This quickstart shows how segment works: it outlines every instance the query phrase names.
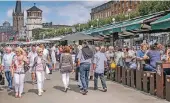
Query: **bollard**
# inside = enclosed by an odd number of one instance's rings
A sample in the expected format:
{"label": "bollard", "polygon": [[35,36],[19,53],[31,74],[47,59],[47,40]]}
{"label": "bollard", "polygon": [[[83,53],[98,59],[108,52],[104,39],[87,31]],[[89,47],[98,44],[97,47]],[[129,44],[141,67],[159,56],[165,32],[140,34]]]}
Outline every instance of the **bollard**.
{"label": "bollard", "polygon": [[134,69],[132,69],[130,70],[131,74],[131,87],[135,88],[136,86],[136,70]]}
{"label": "bollard", "polygon": [[118,82],[118,67],[116,67],[115,72],[115,81]]}
{"label": "bollard", "polygon": [[169,68],[170,68],[170,63],[164,63],[161,61],[160,61],[156,63],[156,68],[157,72],[156,75],[156,95],[160,98],[164,99],[165,97],[165,78],[164,69]]}
{"label": "bollard", "polygon": [[150,89],[150,73],[148,71],[144,71],[143,74],[143,91],[149,93]]}
{"label": "bollard", "polygon": [[130,69],[125,70],[127,71],[127,85],[130,86],[131,86],[131,74]]}
{"label": "bollard", "polygon": [[142,61],[137,60],[137,64],[136,75],[136,87],[137,89],[142,91],[143,89],[142,81],[143,77],[142,73],[143,71],[143,66]]}
{"label": "bollard", "polygon": [[122,81],[122,67],[118,66],[118,82],[121,83]]}
{"label": "bollard", "polygon": [[150,89],[149,93],[152,95],[156,95],[156,72],[150,72]]}
{"label": "bollard", "polygon": [[122,84],[126,85],[127,83],[127,77],[126,79],[127,75],[126,68],[122,68]]}
{"label": "bollard", "polygon": [[166,100],[169,101],[170,101],[170,75],[166,75]]}

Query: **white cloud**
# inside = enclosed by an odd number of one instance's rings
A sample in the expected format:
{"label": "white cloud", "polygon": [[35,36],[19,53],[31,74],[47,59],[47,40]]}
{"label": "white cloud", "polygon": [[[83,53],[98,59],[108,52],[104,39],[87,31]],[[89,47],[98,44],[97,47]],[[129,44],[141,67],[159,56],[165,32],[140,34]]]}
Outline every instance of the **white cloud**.
{"label": "white cloud", "polygon": [[7,12],[7,16],[8,18],[12,18],[13,9],[9,9]]}
{"label": "white cloud", "polygon": [[74,3],[76,4],[72,4],[62,7],[60,7],[56,8],[57,14],[57,16],[65,17],[69,18],[63,21],[58,21],[59,24],[66,24],[70,25],[78,23],[82,23],[85,22],[90,18],[89,9],[88,9],[83,6],[79,4],[78,4]]}
{"label": "white cloud", "polygon": [[111,0],[107,0],[99,1],[93,0],[91,1],[87,1],[77,2],[83,5],[85,7],[89,8],[93,8],[97,6],[101,5]]}
{"label": "white cloud", "polygon": [[44,5],[40,5],[39,7],[43,12],[43,13],[47,14],[51,12],[51,8],[48,7]]}
{"label": "white cloud", "polygon": [[64,17],[65,17],[69,18],[63,21],[59,20],[57,20],[55,21],[59,24],[66,24],[71,25],[79,23],[84,23],[88,21],[89,19],[90,21],[90,16],[91,8],[93,8],[109,1],[110,0],[100,1],[96,1],[92,0],[94,1],[77,1],[65,6],[59,7],[58,6],[55,10],[57,11],[57,16]]}

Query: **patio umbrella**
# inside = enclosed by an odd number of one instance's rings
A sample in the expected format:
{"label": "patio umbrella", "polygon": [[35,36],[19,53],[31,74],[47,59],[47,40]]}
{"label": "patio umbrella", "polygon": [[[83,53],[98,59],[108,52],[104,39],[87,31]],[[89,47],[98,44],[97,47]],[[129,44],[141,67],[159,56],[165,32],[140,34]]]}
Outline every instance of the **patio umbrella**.
{"label": "patio umbrella", "polygon": [[83,33],[74,33],[76,34],[72,34],[68,35],[61,39],[61,41],[67,40],[70,41],[83,40],[99,40],[99,38],[88,35],[87,35]]}

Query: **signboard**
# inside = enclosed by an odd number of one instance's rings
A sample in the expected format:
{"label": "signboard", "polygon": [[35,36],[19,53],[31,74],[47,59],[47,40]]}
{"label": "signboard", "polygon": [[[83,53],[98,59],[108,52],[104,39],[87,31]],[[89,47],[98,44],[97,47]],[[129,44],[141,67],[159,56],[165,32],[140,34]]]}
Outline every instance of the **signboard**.
{"label": "signboard", "polygon": [[122,31],[126,31],[126,27],[122,27],[121,30]]}

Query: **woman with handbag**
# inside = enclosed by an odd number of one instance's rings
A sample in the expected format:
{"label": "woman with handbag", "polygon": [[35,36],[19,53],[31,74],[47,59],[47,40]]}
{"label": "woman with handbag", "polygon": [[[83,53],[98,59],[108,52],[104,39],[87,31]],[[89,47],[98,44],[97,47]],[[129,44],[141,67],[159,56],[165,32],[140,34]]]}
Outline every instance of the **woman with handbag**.
{"label": "woman with handbag", "polygon": [[21,98],[22,96],[23,91],[24,87],[25,72],[26,72],[25,68],[26,62],[28,65],[28,60],[26,56],[25,57],[23,49],[18,47],[17,49],[16,47],[15,53],[16,51],[16,55],[13,60],[12,67],[11,72],[12,70],[12,76],[14,77],[15,93],[15,97],[18,98],[18,97]]}
{"label": "woman with handbag", "polygon": [[72,55],[70,53],[70,48],[67,46],[65,46],[62,55],[61,53],[60,62],[60,71],[62,75],[62,80],[65,88],[64,92],[68,92],[67,91],[69,88],[69,73],[73,72],[73,64]]}
{"label": "woman with handbag", "polygon": [[45,77],[45,73],[46,69],[50,70],[49,69],[46,64],[47,62],[43,55],[43,49],[39,48],[38,48],[37,52],[38,54],[37,58],[36,56],[34,62],[33,67],[35,71],[37,79],[38,94],[40,96],[42,96],[43,91],[44,93],[43,88]]}

